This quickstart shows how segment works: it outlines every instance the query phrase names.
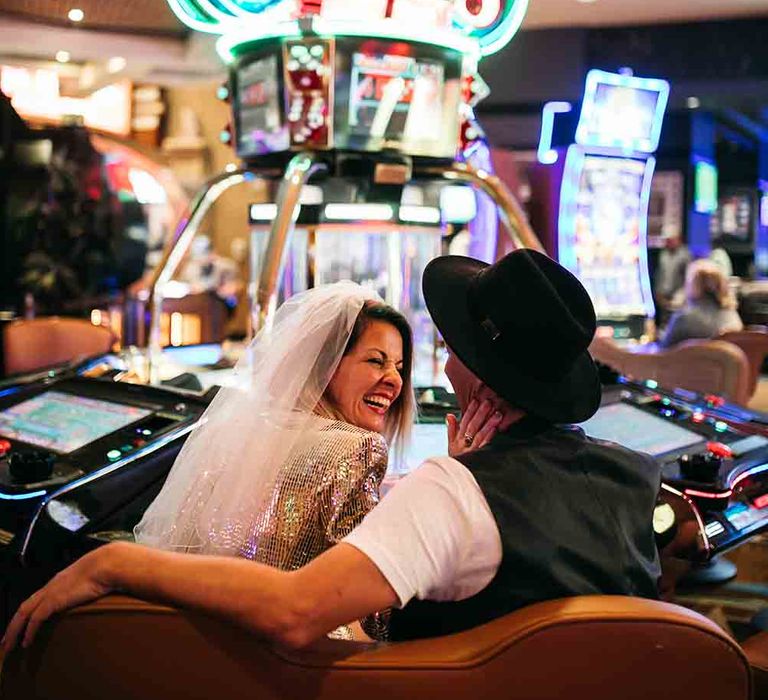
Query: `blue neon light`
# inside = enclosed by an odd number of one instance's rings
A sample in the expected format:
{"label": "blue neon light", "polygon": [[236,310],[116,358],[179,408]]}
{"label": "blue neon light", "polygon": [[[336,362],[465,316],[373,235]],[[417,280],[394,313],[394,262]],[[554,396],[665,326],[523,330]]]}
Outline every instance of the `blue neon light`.
{"label": "blue neon light", "polygon": [[558,159],[558,152],[552,148],[552,143],[555,115],[559,113],[568,113],[572,111],[572,105],[567,102],[559,102],[558,101],[545,103],[542,113],[542,122],[539,146],[537,154],[539,162],[546,165],[550,165],[556,163]]}
{"label": "blue neon light", "polygon": [[578,266],[576,254],[575,239],[577,204],[577,196],[579,188],[585,155],[583,149],[576,145],[572,145],[567,150],[561,190],[558,232],[558,257],[561,264],[574,274],[578,276]]}
{"label": "blue neon light", "polygon": [[656,159],[651,156],[647,159],[642,188],[639,215],[640,225],[639,230],[640,276],[642,295],[644,301],[647,318],[655,318],[655,310],[649,272],[647,235],[648,215],[653,175],[655,171]]}
{"label": "blue neon light", "polygon": [[605,72],[592,69],[587,75],[584,99],[575,141],[580,145],[616,148],[625,152],[652,153],[657,149],[664,115],[669,97],[669,84],[666,80],[642,78]]}
{"label": "blue neon light", "polygon": [[16,501],[23,500],[27,500],[40,497],[46,495],[47,491],[43,490],[39,490],[41,491],[36,491],[25,494],[8,494],[0,492],[0,500]]}

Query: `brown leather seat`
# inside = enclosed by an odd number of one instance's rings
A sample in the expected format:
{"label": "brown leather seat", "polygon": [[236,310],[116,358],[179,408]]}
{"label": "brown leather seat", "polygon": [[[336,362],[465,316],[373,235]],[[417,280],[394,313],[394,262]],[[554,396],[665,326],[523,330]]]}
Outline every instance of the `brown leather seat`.
{"label": "brown leather seat", "polygon": [[396,698],[467,698],[625,700],[684,697],[746,700],[751,697],[751,672],[745,656],[736,643],[709,620],[692,611],[671,604],[614,596],[590,596],[539,603],[470,631],[441,638],[394,644],[369,645],[327,640],[301,652],[274,649],[251,634],[206,617],[114,596],[74,610],[45,627],[31,649],[9,655],[4,665],[1,694],[4,700],[44,700],[56,698],[127,700],[236,698],[266,700],[320,700]]}
{"label": "brown leather seat", "polygon": [[652,352],[634,352],[619,346],[610,338],[595,337],[589,349],[594,359],[623,374],[639,380],[654,379],[662,386],[668,388],[678,387],[694,391],[720,395],[737,404],[746,405],[750,397],[750,369],[747,357],[742,350],[731,343],[720,340],[693,340],[682,343],[669,349]]}
{"label": "brown leather seat", "polygon": [[73,360],[103,354],[109,352],[116,340],[111,330],[102,326],[96,326],[84,319],[57,317],[46,317],[33,319],[14,321],[3,328],[3,342],[5,370],[6,374],[19,374],[57,365]]}
{"label": "brown leather seat", "polygon": [[748,392],[749,396],[754,395],[765,358],[768,353],[768,333],[764,330],[745,330],[736,332],[731,332],[721,335],[716,339],[732,343],[740,348],[745,354],[748,360],[750,373],[749,378]]}

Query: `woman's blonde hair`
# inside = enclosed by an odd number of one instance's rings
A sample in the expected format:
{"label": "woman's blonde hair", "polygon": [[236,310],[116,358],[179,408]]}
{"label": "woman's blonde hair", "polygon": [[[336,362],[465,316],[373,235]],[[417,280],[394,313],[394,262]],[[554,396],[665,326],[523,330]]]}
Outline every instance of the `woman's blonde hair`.
{"label": "woman's blonde hair", "polygon": [[[401,392],[387,413],[384,430],[384,437],[397,454],[403,455],[415,417],[415,400],[412,382],[413,344],[411,328],[405,316],[387,304],[375,302],[367,302],[361,310],[356,320],[343,355],[352,351],[361,336],[370,323],[376,321],[388,323],[398,331],[402,339],[403,351],[401,376],[402,380]],[[327,388],[316,410],[323,415],[339,420],[347,420],[329,398]]]}
{"label": "woman's blonde hair", "polygon": [[718,266],[710,260],[696,260],[689,265],[686,272],[686,296],[689,302],[693,302],[708,299],[715,302],[723,309],[735,309],[737,304],[734,296],[729,289],[728,281]]}

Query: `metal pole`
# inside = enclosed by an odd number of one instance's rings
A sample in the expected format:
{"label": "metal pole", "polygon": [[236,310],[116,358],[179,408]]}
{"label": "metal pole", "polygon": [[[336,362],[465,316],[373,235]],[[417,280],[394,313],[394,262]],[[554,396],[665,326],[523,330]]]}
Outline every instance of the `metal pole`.
{"label": "metal pole", "polygon": [[289,163],[279,189],[277,199],[277,213],[270,230],[269,239],[261,266],[258,287],[251,314],[251,323],[254,334],[271,324],[277,302],[277,288],[283,273],[288,240],[293,229],[302,188],[311,176],[319,169],[328,167],[323,163],[317,161],[317,155],[310,152],[298,153]]}
{"label": "metal pole", "polygon": [[488,194],[497,204],[501,220],[517,248],[525,247],[545,252],[543,247],[536,234],[532,228],[520,203],[500,178],[484,170],[476,169],[465,163],[454,162],[448,170],[441,168],[428,168],[418,171],[418,175],[437,175],[444,179],[466,182],[473,184]]}
{"label": "metal pole", "polygon": [[254,178],[255,174],[249,169],[242,169],[221,174],[211,179],[199,190],[192,203],[189,216],[179,224],[172,239],[166,247],[161,261],[155,269],[150,282],[146,304],[147,312],[146,322],[148,331],[145,336],[147,351],[147,369],[150,383],[157,381],[158,360],[162,350],[160,334],[160,323],[163,299],[162,292],[166,283],[171,280],[198,231],[202,221],[215,201],[229,188]]}

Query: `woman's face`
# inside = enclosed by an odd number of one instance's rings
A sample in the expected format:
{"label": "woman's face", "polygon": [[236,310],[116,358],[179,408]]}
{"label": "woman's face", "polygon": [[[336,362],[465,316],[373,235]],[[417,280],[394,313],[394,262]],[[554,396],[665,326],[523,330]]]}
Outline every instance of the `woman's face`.
{"label": "woman's face", "polygon": [[387,415],[402,389],[403,346],[401,335],[395,327],[383,321],[370,321],[350,352],[343,357],[328,387],[327,394],[330,401],[348,422],[361,428],[381,433],[384,429]]}

